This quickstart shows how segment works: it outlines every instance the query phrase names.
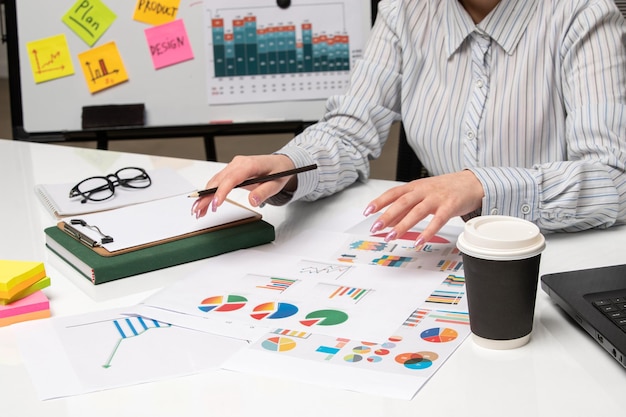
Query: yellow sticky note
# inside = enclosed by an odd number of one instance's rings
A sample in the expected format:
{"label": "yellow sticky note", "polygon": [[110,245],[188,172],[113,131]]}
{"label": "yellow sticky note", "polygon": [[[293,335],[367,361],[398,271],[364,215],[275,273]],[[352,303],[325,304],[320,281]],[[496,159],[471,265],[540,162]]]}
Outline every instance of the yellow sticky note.
{"label": "yellow sticky note", "polygon": [[134,20],[153,25],[159,25],[170,22],[176,19],[177,12],[179,8],[180,0],[137,0],[133,17]]}
{"label": "yellow sticky note", "polygon": [[61,20],[84,41],[90,46],[93,46],[112,24],[117,17],[101,0],[78,0],[66,13]]}
{"label": "yellow sticky note", "polygon": [[79,60],[90,92],[94,93],[121,83],[128,80],[128,76],[121,56],[115,42],[110,42],[99,47],[91,49],[78,55]]}
{"label": "yellow sticky note", "polygon": [[43,262],[31,261],[7,260],[0,260],[0,298],[9,299],[19,292],[46,276],[45,268]]}
{"label": "yellow sticky note", "polygon": [[26,43],[26,45],[34,79],[36,83],[39,83],[74,74],[74,70],[66,38],[64,34],[54,36]]}

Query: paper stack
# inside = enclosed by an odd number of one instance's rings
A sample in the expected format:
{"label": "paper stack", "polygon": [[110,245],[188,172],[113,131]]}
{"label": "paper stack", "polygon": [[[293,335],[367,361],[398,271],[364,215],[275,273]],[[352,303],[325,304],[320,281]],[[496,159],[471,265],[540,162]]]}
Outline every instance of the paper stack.
{"label": "paper stack", "polygon": [[0,327],[27,320],[50,317],[49,300],[41,290],[50,285],[50,278],[46,276],[45,268],[43,263],[31,261],[0,260]]}

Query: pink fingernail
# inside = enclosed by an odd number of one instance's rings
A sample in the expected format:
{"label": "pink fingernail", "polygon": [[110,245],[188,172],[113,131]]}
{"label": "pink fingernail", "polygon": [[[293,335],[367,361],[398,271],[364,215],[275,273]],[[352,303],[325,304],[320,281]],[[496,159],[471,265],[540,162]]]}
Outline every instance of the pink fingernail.
{"label": "pink fingernail", "polygon": [[212,202],[211,203],[211,208],[212,212],[216,212],[218,207],[218,203],[217,198],[213,198]]}
{"label": "pink fingernail", "polygon": [[425,243],[423,238],[422,237],[418,237],[415,242],[414,246],[417,247],[418,247],[424,244]]}
{"label": "pink fingernail", "polygon": [[372,226],[370,230],[371,233],[375,233],[382,229],[383,224],[382,223],[381,221],[376,221]]}
{"label": "pink fingernail", "polygon": [[262,203],[258,196],[252,195],[250,196],[254,206],[260,206]]}
{"label": "pink fingernail", "polygon": [[384,242],[388,242],[395,239],[397,236],[397,232],[394,230],[393,230],[387,234],[384,239],[386,241]]}
{"label": "pink fingernail", "polygon": [[374,206],[370,204],[365,209],[363,213],[363,215],[367,217],[368,216],[374,212],[375,208]]}

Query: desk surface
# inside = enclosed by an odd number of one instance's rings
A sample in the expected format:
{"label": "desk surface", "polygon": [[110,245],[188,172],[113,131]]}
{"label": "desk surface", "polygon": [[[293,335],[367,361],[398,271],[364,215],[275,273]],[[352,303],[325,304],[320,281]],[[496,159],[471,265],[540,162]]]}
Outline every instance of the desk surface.
{"label": "desk surface", "polygon": [[[585,333],[577,327],[539,289],[532,340],[527,346],[511,351],[489,351],[474,345],[469,338],[411,401],[396,400],[316,386],[225,371],[219,371],[48,401],[38,400],[9,328],[0,328],[0,411],[5,416],[168,416],[218,415],[223,416],[337,416],[341,415],[372,416],[454,415],[461,416],[533,416],[623,414],[623,397],[626,386],[626,372]],[[203,268],[203,260],[98,286],[94,286],[44,248],[44,229],[56,220],[45,210],[33,191],[34,184],[71,182],[84,173],[108,173],[113,167],[138,166],[149,168],[172,167],[199,188],[223,165],[217,163],[0,140],[0,188],[4,194],[0,206],[3,219],[0,229],[0,257],[6,259],[43,260],[54,285],[45,290],[50,299],[53,317],[133,305],[179,277]],[[341,230],[362,219],[362,210],[371,199],[394,183],[388,181],[372,180],[315,203],[295,203],[283,208],[266,206],[262,210],[263,218],[277,227],[277,245],[304,229],[314,227],[331,231]],[[626,227],[601,231],[547,235],[547,247],[542,257],[541,274],[566,270],[615,264],[626,262],[622,248],[626,246]],[[247,192],[236,189],[230,198],[245,205]]]}

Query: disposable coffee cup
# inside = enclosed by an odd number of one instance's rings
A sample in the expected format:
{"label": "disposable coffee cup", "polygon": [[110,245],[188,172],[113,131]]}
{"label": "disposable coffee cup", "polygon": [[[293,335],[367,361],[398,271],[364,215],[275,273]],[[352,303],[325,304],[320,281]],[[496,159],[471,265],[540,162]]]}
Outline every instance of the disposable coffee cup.
{"label": "disposable coffee cup", "polygon": [[541,254],[545,247],[545,239],[536,225],[523,219],[506,216],[495,215],[476,217],[467,222],[457,241],[457,246],[462,254],[471,331],[473,340],[480,346],[493,349],[511,349],[523,346],[529,341],[532,330]]}

